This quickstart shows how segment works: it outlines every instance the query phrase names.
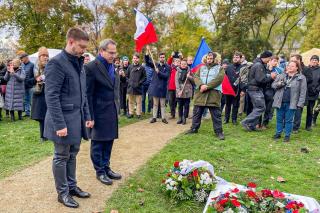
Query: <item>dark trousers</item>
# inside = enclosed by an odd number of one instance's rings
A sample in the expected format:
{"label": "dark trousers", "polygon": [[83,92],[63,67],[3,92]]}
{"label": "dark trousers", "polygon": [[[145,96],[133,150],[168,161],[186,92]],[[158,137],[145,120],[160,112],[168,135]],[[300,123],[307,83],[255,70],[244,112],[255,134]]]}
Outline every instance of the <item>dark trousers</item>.
{"label": "dark trousers", "polygon": [[188,118],[190,105],[190,98],[177,98],[178,106],[179,119],[180,118]]}
{"label": "dark trousers", "polygon": [[225,95],[225,121],[228,122],[229,122],[231,112],[232,110],[232,116],[231,114],[232,120],[233,121],[237,121],[238,109],[239,109],[240,99],[240,95],[238,94],[237,96]]}
{"label": "dark trousers", "polygon": [[80,149],[80,141],[79,144],[73,145],[69,145],[54,143],[54,154],[52,167],[55,183],[56,189],[58,194],[64,196],[69,194],[69,190],[73,190],[77,185],[76,174],[76,157]]}
{"label": "dark trousers", "polygon": [[222,94],[221,99],[221,110],[223,111],[226,104],[226,99],[224,94]]}
{"label": "dark trousers", "polygon": [[120,86],[120,107],[123,111],[124,114],[127,114],[127,97],[126,99],[127,93],[127,87],[123,86]]}
{"label": "dark trousers", "polygon": [[221,111],[221,107],[200,106],[199,106],[194,106],[193,111],[193,117],[191,129],[195,129],[197,130],[200,128],[202,116],[204,112],[205,109],[208,108],[210,112],[213,124],[213,128],[215,133],[221,133],[223,132],[222,127]]}
{"label": "dark trousers", "polygon": [[293,131],[298,131],[301,125],[302,114],[303,112],[303,108],[299,108],[299,106],[295,112],[294,117],[293,127]]}
{"label": "dark trousers", "polygon": [[[15,121],[15,118],[14,111],[10,111],[11,121]],[[18,119],[21,120],[22,120],[22,111],[18,111]]]}
{"label": "dark trousers", "polygon": [[169,103],[170,109],[170,113],[172,117],[175,117],[177,104],[176,95],[176,91],[170,90],[168,92]]}
{"label": "dark trousers", "polygon": [[272,106],[273,102],[273,93],[267,94],[269,93],[266,93],[264,94],[265,98],[265,105],[266,107],[263,117],[261,117],[260,124],[266,126],[268,125],[270,120],[272,119],[273,115],[273,110]]}
{"label": "dark trousers", "polygon": [[39,124],[40,132],[40,136],[41,138],[45,138],[43,134],[44,134],[44,120],[38,120]]}
{"label": "dark trousers", "polygon": [[242,123],[248,125],[251,129],[255,129],[257,124],[259,123],[260,116],[262,115],[265,110],[265,101],[263,92],[260,90],[256,90],[258,91],[248,91],[253,107],[253,109],[251,113],[242,121]]}
{"label": "dark trousers", "polygon": [[152,97],[149,96],[149,94],[147,94],[148,89],[149,85],[147,86],[143,86],[142,89],[142,112],[145,113],[146,113],[146,99],[147,101],[147,112],[150,113],[152,108],[153,103],[152,102]]}
{"label": "dark trousers", "polygon": [[306,128],[311,128],[312,124],[313,115],[313,111],[315,104],[316,100],[309,100],[307,104],[307,109],[306,124]]}
{"label": "dark trousers", "polygon": [[97,176],[103,175],[110,170],[110,161],[113,144],[114,141],[113,140],[109,141],[101,141],[91,140],[91,159],[94,167],[96,171]]}

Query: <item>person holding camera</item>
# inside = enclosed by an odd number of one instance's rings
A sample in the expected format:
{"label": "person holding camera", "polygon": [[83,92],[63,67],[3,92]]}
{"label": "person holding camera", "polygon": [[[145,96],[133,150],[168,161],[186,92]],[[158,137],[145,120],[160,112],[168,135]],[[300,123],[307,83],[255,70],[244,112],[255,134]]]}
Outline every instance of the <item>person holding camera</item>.
{"label": "person holding camera", "polygon": [[34,68],[34,78],[33,80],[34,90],[32,98],[31,115],[31,119],[35,120],[39,122],[40,132],[40,142],[48,141],[46,140],[48,139],[44,137],[44,122],[47,109],[47,105],[46,104],[44,90],[45,82],[45,78],[44,71],[45,67],[48,62],[49,58],[49,53],[46,47],[40,47],[38,51],[38,61]]}
{"label": "person holding camera", "polygon": [[292,132],[294,115],[297,108],[303,108],[306,98],[307,84],[305,76],[299,72],[299,65],[296,61],[291,61],[288,65],[286,69],[286,73],[277,76],[276,80],[272,83],[272,87],[276,90],[274,98],[273,107],[276,108],[276,134],[274,135],[274,139],[277,140],[281,138],[281,135],[284,128],[285,134],[284,142],[289,142],[291,133]]}
{"label": "person holding camera", "polygon": [[18,111],[18,114],[19,120],[22,120],[22,112],[24,108],[24,99],[25,88],[24,84],[25,78],[25,73],[23,69],[21,69],[21,64],[20,59],[13,59],[8,65],[6,75],[5,73],[4,80],[8,82],[7,85],[4,108],[10,111],[11,121],[15,121],[14,112],[14,111]]}

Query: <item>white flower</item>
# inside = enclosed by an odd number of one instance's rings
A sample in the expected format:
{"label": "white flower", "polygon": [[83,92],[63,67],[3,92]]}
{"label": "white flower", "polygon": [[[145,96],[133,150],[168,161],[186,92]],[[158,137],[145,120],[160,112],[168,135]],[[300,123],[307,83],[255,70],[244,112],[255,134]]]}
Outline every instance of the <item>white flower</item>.
{"label": "white flower", "polygon": [[170,183],[171,186],[175,186],[177,183],[177,182],[172,180]]}
{"label": "white flower", "polygon": [[166,185],[166,190],[170,190],[169,191],[173,190],[173,187],[169,185]]}
{"label": "white flower", "polygon": [[234,213],[234,212],[230,207],[228,210],[223,212],[224,213]]}
{"label": "white flower", "polygon": [[183,175],[179,175],[178,180],[181,181],[183,177],[181,176]]}
{"label": "white flower", "polygon": [[171,182],[172,180],[172,178],[170,178],[166,180],[165,183],[167,184]]}
{"label": "white flower", "polygon": [[284,208],[286,206],[284,204],[278,201],[276,204],[276,206],[278,206],[280,208]]}

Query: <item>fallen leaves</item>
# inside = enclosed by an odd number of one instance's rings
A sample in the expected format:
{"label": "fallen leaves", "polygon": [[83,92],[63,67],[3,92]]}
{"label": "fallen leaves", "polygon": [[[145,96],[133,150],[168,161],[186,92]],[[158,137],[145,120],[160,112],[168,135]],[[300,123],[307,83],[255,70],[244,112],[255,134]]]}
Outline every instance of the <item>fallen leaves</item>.
{"label": "fallen leaves", "polygon": [[277,182],[281,183],[285,183],[286,181],[283,177],[279,176],[277,178]]}

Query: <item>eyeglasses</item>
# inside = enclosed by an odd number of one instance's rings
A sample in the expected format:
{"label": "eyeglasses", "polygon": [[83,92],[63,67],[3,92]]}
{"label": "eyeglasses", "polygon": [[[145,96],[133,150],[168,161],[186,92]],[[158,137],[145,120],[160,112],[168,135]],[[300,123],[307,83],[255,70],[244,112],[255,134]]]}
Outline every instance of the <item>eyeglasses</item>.
{"label": "eyeglasses", "polygon": [[116,55],[118,53],[116,52],[105,51],[109,54],[112,55]]}

